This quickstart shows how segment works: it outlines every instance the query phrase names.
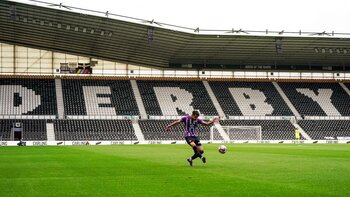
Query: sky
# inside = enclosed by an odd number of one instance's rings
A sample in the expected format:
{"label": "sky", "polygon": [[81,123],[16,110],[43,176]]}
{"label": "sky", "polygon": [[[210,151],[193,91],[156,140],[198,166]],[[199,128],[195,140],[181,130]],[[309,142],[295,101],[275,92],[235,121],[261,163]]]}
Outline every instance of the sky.
{"label": "sky", "polygon": [[[296,31],[302,30],[304,32],[329,32],[334,31],[338,33],[350,33],[350,0],[41,0],[43,1],[84,8],[123,15],[161,22],[193,28],[208,29],[233,29],[253,30]],[[18,0],[16,1],[31,3],[29,0]]]}

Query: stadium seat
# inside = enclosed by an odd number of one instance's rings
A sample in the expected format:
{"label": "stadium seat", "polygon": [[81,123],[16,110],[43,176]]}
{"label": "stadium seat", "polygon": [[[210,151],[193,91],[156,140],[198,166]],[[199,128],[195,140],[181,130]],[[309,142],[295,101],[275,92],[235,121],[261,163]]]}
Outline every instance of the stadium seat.
{"label": "stadium seat", "polygon": [[[289,83],[284,82],[279,84],[280,86],[287,96],[291,102],[302,116],[350,116],[350,108],[345,106],[350,106],[350,98],[349,96],[338,83],[297,83],[299,82]],[[320,103],[317,102],[310,97],[310,95],[314,95],[321,96],[319,100]],[[326,95],[320,94],[320,90],[324,92],[325,90]],[[330,95],[330,98],[327,97],[327,94]]]}
{"label": "stadium seat", "polygon": [[227,120],[223,121],[220,121],[221,125],[226,126],[261,126],[262,136],[262,140],[291,140],[295,139],[294,128],[293,124],[288,120]]}
{"label": "stadium seat", "polygon": [[12,140],[11,139],[11,132],[14,127],[15,122],[16,123],[20,123],[22,128],[22,139],[26,141],[41,140],[47,140],[46,127],[46,120],[24,120],[4,119],[0,119],[0,132],[1,140],[8,141]]}
{"label": "stadium seat", "polygon": [[[253,115],[260,114],[263,116],[292,116],[292,113],[279,94],[271,82],[228,82],[216,81],[218,82],[211,81],[210,84],[213,91],[226,115],[231,116],[243,116],[246,114],[251,114]],[[263,101],[267,105],[272,109],[272,113],[269,113],[270,111],[263,112],[259,111],[260,109],[253,105],[259,103],[260,98],[256,98],[249,94],[242,93],[245,98],[241,99],[243,100],[235,100],[232,94],[236,90],[233,88],[245,88],[250,92],[254,92],[254,90],[261,92],[263,94],[257,94],[257,96],[264,96]],[[244,99],[250,99],[251,105],[245,106],[239,106],[239,103],[242,103]],[[246,107],[251,108],[254,110],[248,109],[245,111],[251,111],[254,113],[245,113],[244,108]],[[242,97],[237,97],[239,99]],[[230,88],[232,91],[231,93]]]}
{"label": "stadium seat", "polygon": [[[73,116],[74,119],[60,119],[53,120],[56,140],[137,140],[130,120],[107,120],[100,116],[97,121],[85,115],[94,114],[101,114],[101,116],[129,115],[140,115],[130,81],[126,80],[80,79],[62,79],[62,86],[65,115],[82,115],[87,119],[81,120],[77,117]],[[46,120],[39,120],[36,115],[50,115],[57,116],[57,100],[54,79],[22,78],[0,78],[0,115],[4,118],[0,120],[0,135],[3,140],[10,140],[12,127],[14,122],[21,122],[23,126],[23,140],[47,140],[46,123],[52,119],[45,116]],[[189,113],[193,110],[198,110],[205,115],[217,115],[217,112],[204,86],[201,81],[176,81],[138,80],[138,84],[140,92],[147,114],[151,116],[182,115]],[[210,86],[227,116],[243,116],[248,114],[270,116],[289,116],[293,115],[288,107],[271,82],[241,82],[209,81]],[[284,92],[302,116],[350,116],[350,97],[338,83],[314,83],[280,82],[279,84]],[[223,126],[262,126],[262,139],[267,140],[281,140],[294,139],[293,125],[287,120],[226,120],[221,122]],[[312,139],[321,139],[343,137],[349,136],[350,124],[345,120],[301,120],[299,123]],[[146,140],[183,140],[183,128],[180,124],[168,133],[163,128],[173,120],[140,120],[139,124]],[[210,127],[199,127],[199,132],[203,140],[210,140]],[[214,139],[222,140],[221,136],[215,132]],[[9,116],[16,115],[13,119]],[[21,115],[27,116],[21,119]],[[350,87],[350,83],[345,85]]]}
{"label": "stadium seat", "polygon": [[317,140],[334,139],[338,139],[338,137],[350,137],[350,121],[348,120],[302,120],[298,122],[298,123],[309,136],[313,139]]}
{"label": "stadium seat", "polygon": [[[0,78],[0,90],[1,88],[0,97],[1,104],[0,107],[0,115],[56,115],[57,113],[56,100],[55,83],[54,79],[41,79],[19,78]],[[14,94],[9,96],[9,93]]]}
{"label": "stadium seat", "polygon": [[104,107],[109,108],[115,108],[115,113],[104,113],[100,115],[139,115],[139,113],[135,98],[131,86],[130,81],[126,80],[88,80],[66,79],[62,81],[62,88],[64,100],[64,104],[65,110],[66,115],[88,115],[87,110],[88,104],[84,99],[84,94],[83,87],[86,86],[93,87],[97,89],[106,87],[110,90],[110,94],[97,94],[97,97],[102,97],[106,98],[110,100],[110,104],[99,104],[102,113]]}
{"label": "stadium seat", "polygon": [[[182,124],[177,125],[170,129],[170,131],[165,131],[165,127],[175,120],[140,120],[139,123],[141,129],[145,139],[148,140],[184,140],[184,128]],[[199,128],[198,132],[200,136],[201,140],[210,140],[210,127],[204,126],[199,126]],[[218,134],[220,133],[215,132],[214,135],[214,139],[217,140],[222,140],[222,137]]]}
{"label": "stadium seat", "polygon": [[132,124],[130,120],[55,120],[54,122],[55,134],[56,140],[133,140],[137,140]]}
{"label": "stadium seat", "polygon": [[[146,110],[147,114],[160,116],[163,115],[184,115],[189,113],[193,110],[199,110],[203,114],[209,116],[218,114],[203,84],[201,81],[141,81],[137,81],[142,99]],[[194,98],[181,100],[178,96],[186,96]],[[162,94],[157,94],[158,88],[164,88],[161,93],[167,93],[166,95]],[[168,111],[166,109],[172,109]],[[163,109],[161,109],[163,105]]]}

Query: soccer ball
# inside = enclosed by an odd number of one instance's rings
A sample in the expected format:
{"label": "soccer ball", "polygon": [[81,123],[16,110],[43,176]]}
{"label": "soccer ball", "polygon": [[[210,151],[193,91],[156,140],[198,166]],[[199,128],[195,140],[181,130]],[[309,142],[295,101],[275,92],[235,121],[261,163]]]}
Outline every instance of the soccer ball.
{"label": "soccer ball", "polygon": [[225,145],[221,145],[220,147],[219,145],[218,151],[223,154],[226,153],[227,149]]}

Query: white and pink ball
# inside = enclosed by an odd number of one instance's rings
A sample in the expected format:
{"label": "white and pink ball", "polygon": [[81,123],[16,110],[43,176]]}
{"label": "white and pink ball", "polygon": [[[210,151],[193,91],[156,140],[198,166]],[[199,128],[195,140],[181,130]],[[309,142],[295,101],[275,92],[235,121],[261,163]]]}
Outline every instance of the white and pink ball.
{"label": "white and pink ball", "polygon": [[219,145],[218,151],[223,154],[227,152],[227,149],[225,145],[221,145],[220,147]]}

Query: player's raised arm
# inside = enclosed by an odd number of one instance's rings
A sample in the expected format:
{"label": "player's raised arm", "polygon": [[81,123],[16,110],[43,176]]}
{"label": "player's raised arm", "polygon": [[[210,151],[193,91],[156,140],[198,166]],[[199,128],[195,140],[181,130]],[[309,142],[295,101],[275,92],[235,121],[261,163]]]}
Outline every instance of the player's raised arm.
{"label": "player's raised arm", "polygon": [[171,127],[176,125],[180,123],[181,121],[181,119],[177,120],[166,126],[166,131],[169,131]]}
{"label": "player's raised arm", "polygon": [[213,124],[214,123],[219,121],[219,118],[213,118],[213,119],[207,122],[207,121],[202,120],[202,124],[206,126],[209,126]]}

